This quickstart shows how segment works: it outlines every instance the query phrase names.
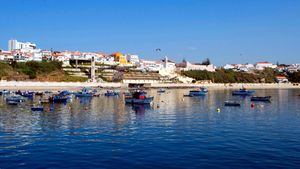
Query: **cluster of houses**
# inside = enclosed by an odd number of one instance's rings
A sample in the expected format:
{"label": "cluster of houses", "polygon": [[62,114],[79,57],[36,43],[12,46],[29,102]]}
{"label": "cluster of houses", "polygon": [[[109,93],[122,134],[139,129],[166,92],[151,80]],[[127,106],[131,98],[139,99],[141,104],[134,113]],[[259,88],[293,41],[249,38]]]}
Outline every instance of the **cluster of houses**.
{"label": "cluster of houses", "polygon": [[[8,51],[0,50],[0,61],[11,61],[24,62],[31,61],[54,60],[61,61],[65,67],[70,66],[70,63],[75,62],[85,63],[89,64],[91,60],[95,61],[96,65],[129,67],[142,72],[159,72],[160,75],[173,77],[177,75],[176,72],[184,71],[197,70],[204,70],[213,72],[217,69],[213,64],[209,63],[191,63],[185,60],[180,63],[176,63],[172,61],[166,57],[160,60],[155,61],[151,60],[141,59],[138,55],[117,53],[109,54],[94,52],[65,51],[42,50],[37,48],[36,44],[29,42],[20,42],[16,40],[9,40],[8,45]],[[221,67],[222,68],[227,70],[231,70],[239,72],[248,72],[250,73],[256,70],[263,70],[266,68],[270,68],[275,69],[280,72],[285,72],[291,73],[295,72],[300,71],[300,64],[284,65],[279,65],[268,62],[258,62],[255,64],[227,64]],[[287,79],[283,76],[284,77],[278,77],[278,81],[282,82],[286,82]]]}
{"label": "cluster of houses", "polygon": [[16,40],[9,40],[8,45],[8,51],[0,50],[0,61],[12,61],[23,62],[32,61],[53,60],[62,61],[64,66],[69,66],[71,61],[77,60],[82,61],[90,61],[93,57],[97,65],[102,64],[102,65],[113,66],[134,67],[138,70],[145,71],[152,71],[159,72],[162,74],[171,74],[177,71],[200,70],[215,71],[215,66],[211,64],[210,65],[194,64],[184,60],[182,63],[177,64],[166,57],[160,60],[154,61],[152,60],[140,59],[138,55],[128,54],[123,54],[118,52],[111,54],[92,52],[66,51],[62,51],[42,50],[37,48],[36,44],[29,42],[20,42]]}
{"label": "cluster of houses", "polygon": [[[250,63],[244,64],[227,64],[222,67],[223,69],[236,71],[239,72],[246,72],[251,73],[255,71],[261,71],[265,69],[266,68],[270,68],[280,73],[286,74],[287,73],[294,73],[300,71],[300,64],[293,64],[289,65],[281,64],[275,64],[268,62],[258,62],[255,64],[248,64]],[[279,83],[287,83],[288,81],[288,80],[286,76],[276,76],[276,81]]]}
{"label": "cluster of houses", "polygon": [[293,64],[289,65],[281,64],[280,65],[274,64],[270,62],[258,62],[255,64],[248,64],[250,63],[242,64],[227,64],[222,67],[223,68],[227,70],[231,70],[239,72],[252,72],[256,70],[260,70],[259,71],[266,69],[264,68],[271,68],[276,70],[279,72],[285,72],[292,73],[300,71],[300,64]]}

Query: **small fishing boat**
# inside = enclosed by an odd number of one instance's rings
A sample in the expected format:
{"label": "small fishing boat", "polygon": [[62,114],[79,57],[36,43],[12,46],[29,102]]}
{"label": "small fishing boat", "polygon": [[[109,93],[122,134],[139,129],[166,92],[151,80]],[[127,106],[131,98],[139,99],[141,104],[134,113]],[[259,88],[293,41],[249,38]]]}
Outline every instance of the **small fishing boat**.
{"label": "small fishing boat", "polygon": [[21,94],[20,95],[24,97],[31,98],[33,98],[34,92],[27,91],[25,92],[21,92]]}
{"label": "small fishing boat", "polygon": [[37,96],[43,96],[44,93],[41,91],[33,93]]}
{"label": "small fishing boat", "polygon": [[236,107],[241,106],[239,102],[233,101],[225,101],[224,104],[226,106],[232,106]]}
{"label": "small fishing boat", "polygon": [[233,95],[248,96],[253,94],[256,92],[253,90],[246,90],[245,88],[241,88],[243,89],[237,90],[232,92],[232,96]]}
{"label": "small fishing boat", "polygon": [[65,91],[62,91],[58,94],[62,96],[67,96],[71,94],[72,93],[67,90],[63,90]]}
{"label": "small fishing boat", "polygon": [[100,93],[95,89],[91,92],[93,92],[93,96],[95,97],[99,97],[100,95]]}
{"label": "small fishing boat", "polygon": [[55,103],[66,103],[68,99],[68,97],[67,96],[55,95],[51,96],[53,97],[49,97],[49,101]]}
{"label": "small fishing boat", "polygon": [[193,90],[189,91],[189,94],[184,96],[188,97],[203,96],[205,96],[208,92],[208,90],[206,88],[202,87],[196,90]]}
{"label": "small fishing boat", "polygon": [[252,98],[251,96],[251,101],[259,101],[270,102],[271,100],[271,96],[267,96],[261,97],[257,96],[253,96]]}
{"label": "small fishing boat", "polygon": [[1,91],[0,90],[0,95],[4,95],[9,94],[12,92],[10,91],[5,89]]}
{"label": "small fishing boat", "polygon": [[161,93],[165,93],[167,91],[165,89],[161,88],[156,92]]}
{"label": "small fishing boat", "polygon": [[44,108],[41,106],[34,106],[30,108],[32,109],[30,110],[35,111],[44,111]]}
{"label": "small fishing boat", "polygon": [[130,92],[125,92],[123,93],[125,98],[131,98],[132,97],[132,93]]}
{"label": "small fishing boat", "polygon": [[107,90],[107,93],[106,91],[105,96],[119,96],[119,93],[115,91],[111,90]]}
{"label": "small fishing boat", "polygon": [[151,104],[154,98],[155,97],[146,97],[144,93],[140,91],[135,91],[137,92],[133,92],[131,97],[129,96],[125,98],[125,103],[130,104]]}
{"label": "small fishing boat", "polygon": [[17,105],[21,102],[13,101],[7,101],[7,104],[10,105]]}
{"label": "small fishing boat", "polygon": [[10,101],[15,102],[23,102],[24,100],[25,99],[21,97],[23,96],[16,95],[12,95],[14,96],[10,96],[6,98],[7,103],[8,102],[12,102]]}
{"label": "small fishing boat", "polygon": [[83,91],[76,92],[74,95],[77,97],[93,97],[94,93],[89,91],[88,89],[84,87],[82,90]]}

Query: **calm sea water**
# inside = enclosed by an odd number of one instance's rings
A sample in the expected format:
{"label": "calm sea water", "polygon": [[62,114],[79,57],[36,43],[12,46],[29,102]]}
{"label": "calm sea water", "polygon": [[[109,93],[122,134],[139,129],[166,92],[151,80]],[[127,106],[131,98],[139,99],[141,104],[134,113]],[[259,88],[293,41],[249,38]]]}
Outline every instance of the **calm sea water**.
{"label": "calm sea water", "polygon": [[[232,96],[230,91],[224,90],[209,91],[208,96],[195,98],[182,98],[189,90],[169,90],[164,94],[157,94],[156,89],[147,93],[156,97],[153,106],[137,106],[125,105],[122,97],[101,97],[90,99],[74,99],[68,104],[54,104],[54,111],[34,112],[30,111],[31,102],[27,101],[18,106],[11,106],[4,104],[3,95],[0,99],[0,168],[140,168],[280,168],[300,168],[300,95],[300,90],[256,90],[257,95],[272,95],[272,103],[256,103],[253,109],[251,105],[250,97],[240,97]],[[223,107],[224,100],[240,100],[242,107]],[[216,108],[221,108],[221,112],[217,113]]]}

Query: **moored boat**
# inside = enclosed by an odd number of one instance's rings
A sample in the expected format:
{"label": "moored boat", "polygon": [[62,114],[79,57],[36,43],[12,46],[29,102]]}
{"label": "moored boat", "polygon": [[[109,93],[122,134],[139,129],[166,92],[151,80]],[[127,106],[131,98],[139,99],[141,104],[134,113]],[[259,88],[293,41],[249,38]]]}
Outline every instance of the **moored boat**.
{"label": "moored boat", "polygon": [[83,91],[76,92],[74,95],[77,97],[93,97],[94,93],[89,91],[88,89],[84,87],[82,90]]}
{"label": "moored boat", "polygon": [[251,96],[251,101],[259,101],[270,102],[271,100],[271,96],[262,96],[264,97],[257,96],[253,96],[252,98]]}
{"label": "moored boat", "polygon": [[165,93],[167,91],[165,89],[161,88],[160,89],[156,91],[159,93]]}
{"label": "moored boat", "polygon": [[33,93],[37,96],[42,96],[44,93],[41,91]]}
{"label": "moored boat", "polygon": [[55,95],[51,96],[53,97],[49,97],[49,101],[55,103],[66,103],[68,99],[68,97],[67,96]]}
{"label": "moored boat", "polygon": [[246,90],[245,88],[241,88],[243,89],[237,90],[232,92],[232,96],[233,95],[248,96],[253,94],[256,92],[253,90]]}
{"label": "moored boat", "polygon": [[151,104],[154,98],[155,97],[146,97],[144,93],[141,91],[135,91],[137,92],[133,92],[131,97],[129,96],[125,97],[125,103],[130,104]]}
{"label": "moored boat", "polygon": [[105,96],[119,96],[119,93],[115,91],[111,90],[107,90],[107,93],[106,91]]}
{"label": "moored boat", "polygon": [[240,106],[240,103],[235,101],[225,101],[224,104],[226,106],[232,106],[236,107]]}
{"label": "moored boat", "polygon": [[206,88],[202,87],[201,88],[197,90],[193,90],[189,91],[189,94],[184,96],[190,97],[199,96],[205,96],[208,92],[208,90]]}
{"label": "moored boat", "polygon": [[7,104],[10,105],[17,105],[21,102],[11,101],[7,101]]}
{"label": "moored boat", "polygon": [[14,96],[10,96],[6,98],[6,101],[9,102],[11,101],[16,102],[23,102],[24,100],[25,99],[21,97],[23,96],[16,95],[12,95]]}
{"label": "moored boat", "polygon": [[30,108],[32,109],[30,110],[35,111],[44,111],[44,108],[41,106],[34,106]]}
{"label": "moored boat", "polygon": [[0,95],[4,95],[9,94],[12,92],[10,91],[5,89],[1,91],[0,90]]}

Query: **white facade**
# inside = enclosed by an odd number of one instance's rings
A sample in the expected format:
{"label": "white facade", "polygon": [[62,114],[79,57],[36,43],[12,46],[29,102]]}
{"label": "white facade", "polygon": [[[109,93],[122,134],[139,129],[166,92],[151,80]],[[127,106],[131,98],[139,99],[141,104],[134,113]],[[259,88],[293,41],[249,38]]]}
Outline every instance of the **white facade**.
{"label": "white facade", "polygon": [[38,52],[34,52],[36,53],[33,53],[32,58],[33,61],[42,61],[43,56],[42,53]]}
{"label": "white facade", "polygon": [[174,62],[169,61],[167,57],[166,56],[163,62],[163,65],[164,71],[171,73],[175,73],[176,69],[176,63]]}
{"label": "white facade", "polygon": [[125,55],[128,62],[129,62],[134,65],[138,65],[140,61],[139,58],[139,56],[138,55],[134,55],[128,54],[126,55]]}
{"label": "white facade", "polygon": [[8,45],[8,50],[10,51],[17,50],[21,50],[23,52],[32,52],[36,50],[36,44],[29,42],[19,42],[16,40],[9,40]]}
{"label": "white facade", "polygon": [[209,65],[193,64],[187,61],[183,61],[185,62],[181,63],[183,67],[179,69],[183,71],[196,70],[205,70],[210,72],[214,72],[215,70],[215,66],[211,64]]}
{"label": "white facade", "polygon": [[0,54],[0,60],[13,60],[14,58],[14,57],[10,51],[1,51]]}
{"label": "white facade", "polygon": [[255,66],[255,69],[260,70],[264,70],[266,68],[272,68],[274,69],[278,66],[273,64],[274,63],[266,62],[257,62]]}
{"label": "white facade", "polygon": [[160,63],[160,62],[145,60],[141,60],[140,64],[140,68],[148,71],[161,71],[159,70],[163,69],[163,64]]}
{"label": "white facade", "polygon": [[231,64],[227,64],[222,67],[226,70],[234,69],[235,67],[235,66]]}

